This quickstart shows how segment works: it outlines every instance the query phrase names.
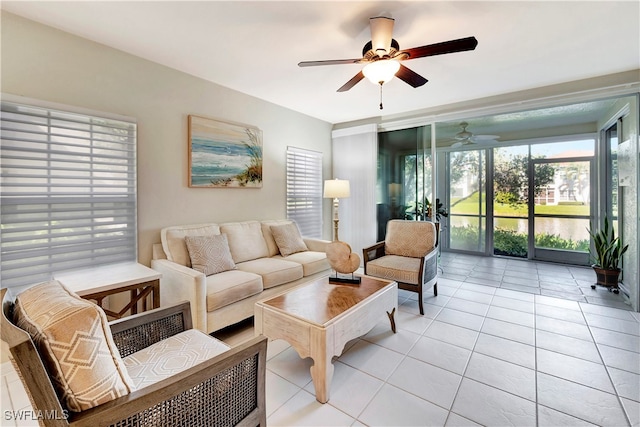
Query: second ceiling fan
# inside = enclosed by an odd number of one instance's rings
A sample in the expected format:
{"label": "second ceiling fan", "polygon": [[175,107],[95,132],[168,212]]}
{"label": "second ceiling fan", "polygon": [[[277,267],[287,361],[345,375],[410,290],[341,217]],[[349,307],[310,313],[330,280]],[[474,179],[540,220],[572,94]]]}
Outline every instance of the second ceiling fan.
{"label": "second ceiling fan", "polygon": [[[301,67],[328,65],[353,64],[368,64],[346,83],[338,89],[338,92],[348,91],[359,82],[366,77],[371,81],[381,86],[395,76],[415,88],[424,85],[428,80],[400,63],[402,61],[475,49],[478,43],[475,37],[469,37],[402,50],[396,40],[392,38],[394,19],[386,17],[375,17],[370,19],[371,40],[364,45],[361,58],[336,60],[303,61],[297,64]],[[382,109],[382,102],[379,107]]]}
{"label": "second ceiling fan", "polygon": [[468,122],[461,122],[459,126],[461,127],[461,131],[455,134],[453,141],[455,142],[450,147],[456,148],[467,144],[490,143],[498,143],[495,141],[501,137],[497,135],[477,135],[467,130]]}

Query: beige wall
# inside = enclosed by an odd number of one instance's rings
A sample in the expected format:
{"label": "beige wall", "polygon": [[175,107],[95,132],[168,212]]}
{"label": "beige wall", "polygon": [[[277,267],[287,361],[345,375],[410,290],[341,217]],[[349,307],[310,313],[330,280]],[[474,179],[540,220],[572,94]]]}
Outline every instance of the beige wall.
{"label": "beige wall", "polygon": [[[1,19],[1,91],[5,93],[133,117],[138,121],[138,193],[139,261],[149,266],[152,244],[159,241],[159,230],[164,226],[193,223],[256,219],[284,218],[286,214],[285,201],[285,152],[288,145],[324,152],[324,176],[329,179],[331,171],[331,124],[301,114],[192,76],[55,29],[3,12]],[[263,132],[264,180],[262,189],[192,189],[188,187],[187,134],[187,117],[192,114],[258,126]],[[330,205],[327,201],[324,218],[324,238],[331,238],[331,220]]]}

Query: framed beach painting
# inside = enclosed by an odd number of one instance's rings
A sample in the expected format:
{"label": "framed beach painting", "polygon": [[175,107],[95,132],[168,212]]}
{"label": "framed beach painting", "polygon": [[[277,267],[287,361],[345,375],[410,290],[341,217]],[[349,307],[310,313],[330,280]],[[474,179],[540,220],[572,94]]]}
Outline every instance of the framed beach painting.
{"label": "framed beach painting", "polygon": [[262,138],[262,133],[258,128],[245,125],[225,122],[197,116],[189,115],[189,187],[224,188],[262,188],[262,165],[263,161]]}

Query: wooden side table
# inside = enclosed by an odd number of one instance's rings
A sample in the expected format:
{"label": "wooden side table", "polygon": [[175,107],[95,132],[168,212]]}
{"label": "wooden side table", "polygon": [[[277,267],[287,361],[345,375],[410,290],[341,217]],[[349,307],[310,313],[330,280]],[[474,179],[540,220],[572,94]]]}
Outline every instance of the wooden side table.
{"label": "wooden side table", "polygon": [[[129,263],[121,263],[57,274],[54,278],[84,299],[94,300],[105,312],[109,316],[116,319],[124,317],[127,313],[134,314],[138,312],[138,305],[141,301],[142,311],[152,308],[160,308],[160,280],[161,274],[141,264],[131,262]],[[103,308],[103,301],[105,297],[126,292],[129,294],[128,302],[119,310]],[[148,295],[152,296],[152,307],[148,307]]]}

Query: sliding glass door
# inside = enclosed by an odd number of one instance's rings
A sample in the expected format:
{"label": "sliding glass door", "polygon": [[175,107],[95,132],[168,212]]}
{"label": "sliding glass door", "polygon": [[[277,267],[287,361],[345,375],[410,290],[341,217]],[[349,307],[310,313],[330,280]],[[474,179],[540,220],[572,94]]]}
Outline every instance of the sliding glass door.
{"label": "sliding glass door", "polygon": [[[530,226],[533,231],[530,235],[530,244],[534,259],[587,265],[589,261],[589,226],[592,216],[592,179],[593,159],[568,159],[560,160],[550,159],[532,159],[532,187],[534,191],[530,198],[530,203],[533,207],[533,215],[530,219]],[[549,177],[553,178],[552,182],[548,182]]]}
{"label": "sliding glass door", "polygon": [[485,150],[467,150],[448,153],[447,171],[449,186],[449,192],[448,197],[450,209],[449,216],[449,249],[480,253],[484,253],[486,246],[486,164],[486,155]]}

